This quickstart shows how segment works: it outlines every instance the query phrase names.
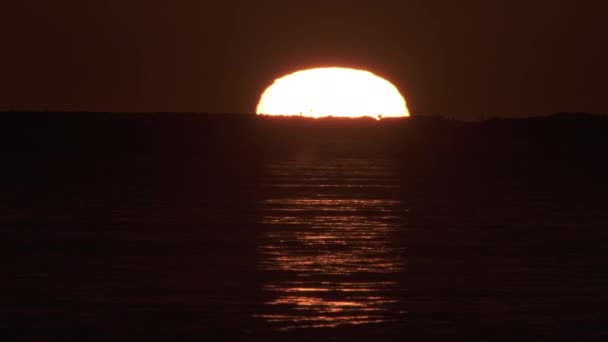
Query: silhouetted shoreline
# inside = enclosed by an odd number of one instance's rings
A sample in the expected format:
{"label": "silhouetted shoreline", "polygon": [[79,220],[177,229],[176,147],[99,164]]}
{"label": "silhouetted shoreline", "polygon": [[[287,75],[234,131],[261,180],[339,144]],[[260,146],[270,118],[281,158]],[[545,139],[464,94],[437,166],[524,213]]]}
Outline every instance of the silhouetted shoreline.
{"label": "silhouetted shoreline", "polygon": [[560,114],[539,118],[517,119],[493,119],[482,122],[460,122],[438,117],[418,117],[376,120],[371,118],[351,119],[336,118],[316,119],[296,117],[263,117],[243,114],[147,113],[79,113],[17,112],[0,115],[0,150],[7,166],[5,170],[17,177],[43,178],[57,168],[71,167],[58,173],[91,171],[108,167],[106,159],[126,165],[163,163],[168,168],[174,159],[179,163],[189,159],[195,165],[203,163],[223,169],[245,170],[267,159],[278,158],[327,157],[363,157],[400,159],[405,171],[440,177],[443,173],[457,175],[470,180],[521,171],[541,181],[555,177],[586,180],[601,179],[608,168],[608,160],[603,156],[608,148],[608,116],[584,114]]}

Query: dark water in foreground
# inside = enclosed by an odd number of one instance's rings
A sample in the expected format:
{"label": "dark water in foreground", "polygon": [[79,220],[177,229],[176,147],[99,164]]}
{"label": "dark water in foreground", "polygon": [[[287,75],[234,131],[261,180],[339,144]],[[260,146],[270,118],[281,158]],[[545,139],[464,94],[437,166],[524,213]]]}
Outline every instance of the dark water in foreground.
{"label": "dark water in foreground", "polygon": [[[289,121],[286,127],[262,126],[246,121],[238,132],[230,122],[208,128],[202,135],[199,117],[165,132],[166,123],[136,119],[130,126],[117,121],[100,130],[104,118],[85,125],[73,118],[56,125],[65,129],[60,142],[52,144],[55,132],[27,147],[27,152],[5,156],[6,174],[0,182],[0,255],[2,262],[0,288],[0,340],[245,340],[250,341],[319,340],[386,341],[395,340],[566,340],[605,340],[608,336],[608,197],[601,129],[592,137],[586,127],[566,145],[560,133],[529,134],[528,123],[468,128],[458,123],[415,123],[372,127],[370,123],[312,127],[312,133]],[[385,156],[383,146],[400,146]],[[137,137],[131,133],[145,125],[150,125]]]}
{"label": "dark water in foreground", "polygon": [[40,198],[21,198],[19,207],[3,202],[3,276],[0,321],[5,335],[21,338],[152,339],[193,339],[214,336],[259,340],[291,338],[388,340],[412,337],[419,339],[504,339],[545,337],[550,339],[599,338],[607,335],[608,274],[605,267],[607,197],[510,189],[499,197],[486,198],[476,192],[436,196],[404,183],[394,162],[381,159],[312,159],[268,161],[257,176],[237,184],[200,182],[160,184],[157,177],[138,170],[132,178],[94,185],[55,188]]}
{"label": "dark water in foreground", "polygon": [[405,309],[398,299],[399,274],[405,267],[405,246],[395,240],[407,210],[398,199],[398,186],[396,174],[385,162],[376,160],[335,160],[322,162],[286,162],[268,166],[268,175],[263,184],[269,196],[263,202],[261,222],[264,228],[258,247],[260,254],[259,266],[267,275],[263,289],[270,297],[257,317],[264,319],[273,327],[283,330],[302,328],[332,328],[344,325],[360,325],[373,323],[394,322],[404,319]]}

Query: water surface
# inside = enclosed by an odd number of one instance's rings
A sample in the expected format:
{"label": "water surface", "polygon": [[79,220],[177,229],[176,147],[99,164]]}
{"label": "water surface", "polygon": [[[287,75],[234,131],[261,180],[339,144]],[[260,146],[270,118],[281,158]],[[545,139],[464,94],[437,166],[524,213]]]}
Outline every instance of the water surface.
{"label": "water surface", "polygon": [[518,179],[492,181],[458,177],[446,171],[441,177],[411,172],[405,160],[370,158],[321,158],[306,156],[267,160],[244,172],[172,166],[146,167],[113,165],[95,176],[37,184],[12,184],[0,200],[5,278],[1,284],[3,309],[0,315],[4,335],[23,339],[72,338],[106,340],[204,339],[210,336],[262,340],[307,339],[391,340],[407,338],[430,340],[485,340],[602,338],[607,335],[608,276],[605,249],[608,199],[603,191],[521,183]]}
{"label": "water surface", "polygon": [[264,227],[258,248],[260,255],[259,267],[265,272],[266,278],[263,288],[269,298],[264,304],[263,313],[257,315],[279,329],[335,327],[342,325],[359,325],[402,320],[405,312],[403,305],[395,295],[395,289],[400,287],[398,274],[405,265],[404,249],[395,239],[395,232],[399,230],[402,214],[406,210],[398,199],[398,186],[396,172],[385,160],[329,160],[312,162],[290,161],[268,165],[263,184],[267,197],[263,201],[261,222]]}

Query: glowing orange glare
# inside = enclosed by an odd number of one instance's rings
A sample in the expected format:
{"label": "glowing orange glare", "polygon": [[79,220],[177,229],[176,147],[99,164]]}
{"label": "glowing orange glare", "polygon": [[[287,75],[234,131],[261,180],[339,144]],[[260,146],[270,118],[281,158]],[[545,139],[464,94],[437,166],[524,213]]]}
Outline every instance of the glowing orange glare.
{"label": "glowing orange glare", "polygon": [[321,68],[299,71],[275,80],[274,84],[267,88],[261,98],[257,108],[257,114],[276,115],[299,115],[318,118],[327,116],[344,117],[380,116],[385,117],[408,117],[409,113],[405,100],[396,87],[386,80],[367,71],[352,69],[333,67],[331,68]]}

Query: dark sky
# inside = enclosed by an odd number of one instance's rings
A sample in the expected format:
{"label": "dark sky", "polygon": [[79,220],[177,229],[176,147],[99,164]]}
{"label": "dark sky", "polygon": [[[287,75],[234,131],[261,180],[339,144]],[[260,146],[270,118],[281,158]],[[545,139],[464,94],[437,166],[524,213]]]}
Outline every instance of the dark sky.
{"label": "dark sky", "polygon": [[524,116],[566,111],[608,112],[608,28],[606,20],[608,6],[601,1],[572,0],[484,1],[479,0],[328,1],[183,1],[132,0],[44,1],[17,1],[0,5],[0,109],[96,110],[103,111],[164,111],[253,112],[260,94],[276,77],[303,68],[338,65],[368,69],[390,80],[402,90],[413,113],[475,118],[482,116]]}

